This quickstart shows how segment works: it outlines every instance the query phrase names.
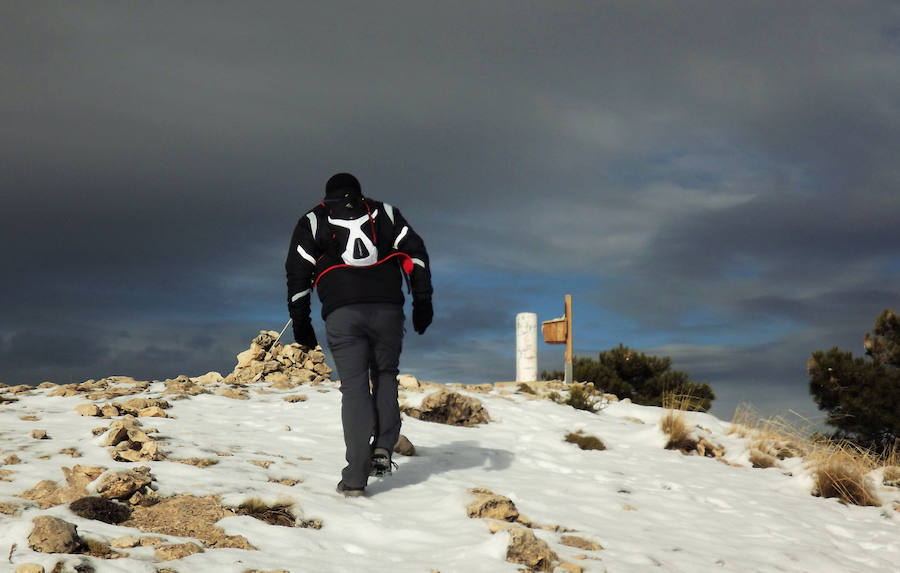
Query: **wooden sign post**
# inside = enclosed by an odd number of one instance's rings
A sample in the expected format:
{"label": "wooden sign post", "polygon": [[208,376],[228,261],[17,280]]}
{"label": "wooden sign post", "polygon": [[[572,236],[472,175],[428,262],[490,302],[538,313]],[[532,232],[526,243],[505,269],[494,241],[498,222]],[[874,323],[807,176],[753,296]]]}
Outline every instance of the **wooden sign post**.
{"label": "wooden sign post", "polygon": [[572,315],[572,297],[568,293],[565,297],[565,315],[562,317],[542,322],[542,332],[545,342],[549,344],[566,344],[564,373],[565,379],[565,383],[570,384],[573,380],[573,338]]}

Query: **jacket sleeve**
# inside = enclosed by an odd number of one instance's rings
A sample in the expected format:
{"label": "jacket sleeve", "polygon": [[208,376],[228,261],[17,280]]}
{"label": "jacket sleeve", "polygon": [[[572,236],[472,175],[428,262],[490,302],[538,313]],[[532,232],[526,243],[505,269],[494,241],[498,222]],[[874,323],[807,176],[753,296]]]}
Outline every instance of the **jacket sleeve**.
{"label": "jacket sleeve", "polygon": [[409,275],[412,291],[414,298],[431,298],[433,291],[429,259],[427,251],[423,240],[413,229],[405,219],[398,209],[393,208],[394,240],[393,247],[400,252],[407,254],[413,263],[412,271]]}
{"label": "jacket sleeve", "polygon": [[317,219],[314,211],[310,211],[299,220],[293,232],[285,264],[287,279],[287,300],[289,313],[295,324],[299,325],[310,320],[310,303],[316,260],[321,253],[316,240],[318,229]]}

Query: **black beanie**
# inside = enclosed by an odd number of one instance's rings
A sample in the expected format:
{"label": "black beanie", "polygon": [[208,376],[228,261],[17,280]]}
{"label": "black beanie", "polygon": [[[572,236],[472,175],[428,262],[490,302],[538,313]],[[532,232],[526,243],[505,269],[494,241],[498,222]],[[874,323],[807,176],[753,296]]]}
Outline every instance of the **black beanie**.
{"label": "black beanie", "polygon": [[361,194],[361,187],[359,182],[356,177],[349,173],[338,173],[329,178],[326,184],[326,195],[334,195],[341,191],[350,190],[352,189]]}

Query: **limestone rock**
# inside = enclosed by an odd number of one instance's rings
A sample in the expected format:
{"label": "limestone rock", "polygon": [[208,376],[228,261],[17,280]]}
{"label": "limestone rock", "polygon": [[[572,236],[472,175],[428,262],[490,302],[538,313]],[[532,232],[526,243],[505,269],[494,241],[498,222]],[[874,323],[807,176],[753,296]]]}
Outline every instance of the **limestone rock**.
{"label": "limestone rock", "polygon": [[81,541],[77,534],[77,526],[55,517],[43,515],[35,517],[33,521],[34,527],[28,538],[29,547],[36,551],[44,553],[70,553],[76,551],[81,545]]}
{"label": "limestone rock", "polygon": [[560,540],[560,544],[585,550],[595,551],[603,549],[601,545],[581,537],[572,535],[563,535]]}
{"label": "limestone rock", "polygon": [[33,563],[25,563],[17,566],[14,573],[45,573],[45,569],[42,565]]}
{"label": "limestone rock", "polygon": [[533,571],[551,571],[558,560],[558,556],[551,550],[546,542],[537,538],[532,530],[519,526],[515,526],[508,529],[509,539],[507,550],[506,560],[510,562],[524,565]]}
{"label": "limestone rock", "polygon": [[136,416],[142,411],[152,407],[157,407],[161,409],[167,409],[171,406],[166,400],[145,398],[134,398],[117,405],[119,409],[125,412]]}
{"label": "limestone rock", "polygon": [[118,472],[105,475],[97,486],[96,491],[102,497],[108,499],[126,499],[139,490],[151,484],[152,480],[149,467],[143,466],[132,469],[126,472]]}
{"label": "limestone rock", "polygon": [[114,405],[110,404],[106,404],[100,408],[100,414],[105,418],[112,418],[120,415],[119,409]]}
{"label": "limestone rock", "polygon": [[403,407],[403,411],[409,416],[426,421],[463,426],[474,426],[480,423],[485,423],[490,421],[489,415],[478,399],[442,389],[425,397],[420,408]]}
{"label": "limestone rock", "polygon": [[124,536],[112,540],[110,543],[111,547],[119,549],[124,549],[133,548],[139,545],[139,540],[132,536]]}
{"label": "limestone rock", "polygon": [[78,414],[82,416],[100,416],[100,409],[97,405],[89,403],[77,405],[75,409]]}
{"label": "limestone rock", "polygon": [[206,385],[222,383],[223,377],[219,372],[211,371],[199,377],[192,378],[191,381],[197,384]]}
{"label": "limestone rock", "polygon": [[398,454],[406,456],[416,456],[416,451],[414,446],[407,437],[401,434],[396,445],[395,446],[393,451]]}
{"label": "limestone rock", "polygon": [[243,400],[249,400],[246,390],[239,388],[222,388],[218,390],[219,394],[228,398]]}
{"label": "limestone rock", "polygon": [[186,376],[180,376],[175,379],[166,380],[165,383],[166,388],[163,393],[165,395],[182,395],[193,396],[207,392],[200,381],[212,380],[214,377],[205,378],[211,374],[218,374],[216,373],[209,373],[203,377],[195,379],[191,379]]}
{"label": "limestone rock", "polygon": [[265,376],[265,382],[269,383],[271,387],[284,390],[293,388],[297,385],[292,383],[290,377],[285,373],[281,371],[276,371]]}
{"label": "limestone rock", "polygon": [[160,417],[164,418],[168,417],[167,413],[159,406],[151,406],[141,410],[137,414],[139,418],[146,417]]}
{"label": "limestone rock", "polygon": [[284,400],[291,403],[303,402],[307,400],[307,396],[303,394],[297,394],[293,395],[285,396]]}
{"label": "limestone rock", "polygon": [[32,438],[38,440],[49,439],[46,430],[40,429],[32,430],[31,435]]}
{"label": "limestone rock", "polygon": [[520,515],[514,503],[507,497],[495,494],[489,490],[480,488],[474,488],[469,492],[476,495],[476,499],[467,506],[467,513],[470,518],[485,518],[511,522],[516,520]]}
{"label": "limestone rock", "polygon": [[399,387],[405,390],[415,391],[420,390],[422,386],[418,379],[415,376],[407,374],[399,374],[398,377],[398,381]]}
{"label": "limestone rock", "polygon": [[196,544],[191,542],[185,542],[187,543],[163,545],[156,548],[155,552],[157,559],[164,561],[177,560],[199,552],[203,552],[203,548]]}

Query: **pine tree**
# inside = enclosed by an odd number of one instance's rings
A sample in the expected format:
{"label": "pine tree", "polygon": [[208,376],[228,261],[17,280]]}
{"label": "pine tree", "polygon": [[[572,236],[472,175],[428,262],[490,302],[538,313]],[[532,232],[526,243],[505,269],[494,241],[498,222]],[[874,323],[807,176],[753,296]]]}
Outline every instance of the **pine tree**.
{"label": "pine tree", "polygon": [[900,437],[900,319],[891,309],[886,309],[876,319],[875,328],[864,335],[864,348],[869,360],[834,347],[827,351],[815,351],[808,362],[809,390],[819,409],[827,412],[826,423],[837,429],[832,436],[837,439],[847,439],[865,447],[878,451],[888,451]]}
{"label": "pine tree", "polygon": [[[573,361],[573,378],[578,381],[592,383],[598,390],[614,394],[620,399],[629,398],[635,403],[644,405],[661,406],[667,395],[690,396],[691,410],[706,411],[710,409],[715,396],[709,384],[690,381],[688,373],[671,369],[671,359],[667,357],[656,357],[637,352],[619,343],[619,346],[607,351],[600,352],[596,360],[585,357],[575,357]],[[561,379],[564,373],[557,371],[545,372],[541,373],[544,379]]]}

